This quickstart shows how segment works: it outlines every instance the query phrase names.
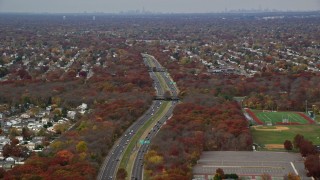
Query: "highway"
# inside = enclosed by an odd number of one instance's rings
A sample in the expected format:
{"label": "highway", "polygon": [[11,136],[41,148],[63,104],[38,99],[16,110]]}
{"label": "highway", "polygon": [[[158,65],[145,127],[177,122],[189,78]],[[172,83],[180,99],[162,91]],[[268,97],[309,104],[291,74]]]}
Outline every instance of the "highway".
{"label": "highway", "polygon": [[[142,180],[143,174],[143,160],[144,156],[147,151],[149,147],[149,145],[147,144],[143,144],[139,147],[137,155],[134,162],[133,168],[131,174],[131,179],[138,180]],[[157,133],[166,120],[171,117],[173,110],[175,106],[176,102],[172,102],[172,104],[170,108],[162,118],[161,116],[161,118],[147,135],[145,140],[152,140],[152,139]]]}
{"label": "highway", "polygon": [[[157,112],[160,108],[162,101],[160,100],[154,100],[152,104],[148,110],[134,123],[129,127],[126,131],[118,140],[114,145],[105,159],[100,169],[97,179],[101,180],[116,179],[116,174],[118,169],[123,155],[133,137],[143,125],[151,119]],[[149,73],[154,82],[154,86],[158,96],[163,96],[164,92],[169,90],[174,97],[178,94],[176,86],[172,82],[171,78],[167,74],[166,72],[156,72],[150,71]],[[128,174],[134,179],[142,179],[143,165],[143,157],[148,148],[147,143],[139,147],[137,156],[134,163],[132,173],[134,174]],[[158,131],[163,123],[171,116],[176,103],[175,101],[172,101],[169,108],[163,116],[158,118],[159,119],[155,126],[147,135],[146,140],[151,140]],[[153,57],[149,55],[143,54],[144,60],[146,66],[152,67],[163,68]],[[165,82],[165,86],[163,83],[160,82]],[[162,78],[160,81],[159,77]]]}
{"label": "highway", "polygon": [[[178,88],[177,87],[174,82],[166,71],[162,72],[158,72],[160,75],[165,81],[166,85],[169,89],[171,95],[177,97],[179,92]],[[147,54],[143,54],[143,56],[145,59],[149,59],[149,60],[146,65],[148,65],[150,68],[155,67],[158,69],[164,69],[158,61],[152,56]]]}
{"label": "highway", "polygon": [[[145,153],[148,151],[149,145],[147,144],[143,144],[139,147],[137,155],[134,162],[133,168],[131,174],[131,179],[138,180],[142,180],[143,178],[143,161]],[[173,110],[177,102],[173,101],[172,101],[169,109],[157,122],[148,134],[145,139],[146,140],[152,140],[152,139],[157,133],[165,122],[167,120],[172,116]],[[167,72],[163,71],[165,72],[158,72],[161,76],[165,82],[167,87],[166,90],[170,90],[170,92],[172,96],[176,96],[178,95],[178,91],[172,80],[169,76]],[[152,56],[144,54],[143,57],[144,55],[145,60],[148,59],[149,63],[148,62],[149,66],[155,67],[159,69],[163,69],[163,68],[156,59]],[[154,63],[150,63],[150,61],[152,62]]]}

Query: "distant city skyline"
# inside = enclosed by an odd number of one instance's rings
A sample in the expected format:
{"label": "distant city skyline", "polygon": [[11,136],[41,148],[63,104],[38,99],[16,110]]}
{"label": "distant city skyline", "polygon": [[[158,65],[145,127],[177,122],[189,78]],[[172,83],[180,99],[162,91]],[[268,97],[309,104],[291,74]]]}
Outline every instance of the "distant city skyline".
{"label": "distant city skyline", "polygon": [[159,12],[164,13],[198,13],[219,12],[223,12],[233,10],[264,10],[295,11],[311,11],[320,10],[320,0],[245,0],[89,0],[54,0],[56,1],[48,0],[0,0],[0,12],[13,12],[42,13],[96,13],[100,12],[107,13],[113,13],[133,11],[137,10],[146,12],[146,11],[155,13]]}

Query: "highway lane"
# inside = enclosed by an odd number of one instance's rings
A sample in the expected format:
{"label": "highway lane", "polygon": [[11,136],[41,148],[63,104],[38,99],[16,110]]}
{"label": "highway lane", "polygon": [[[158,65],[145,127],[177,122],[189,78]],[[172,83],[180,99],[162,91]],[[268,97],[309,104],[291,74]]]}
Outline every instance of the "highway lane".
{"label": "highway lane", "polygon": [[[131,179],[138,180],[142,180],[143,178],[143,159],[145,154],[148,150],[149,146],[149,144],[142,144],[138,150],[138,151],[134,164],[131,174]],[[176,103],[177,102],[172,102],[172,105],[169,110],[156,124],[148,134],[145,139],[146,140],[152,140],[153,137],[157,134],[161,127],[170,116],[171,116]]]}
{"label": "highway lane", "polygon": [[154,111],[160,107],[160,101],[154,101],[151,106],[139,120],[134,123],[120,138],[115,144],[111,151],[109,153],[108,157],[107,157],[105,162],[104,162],[100,172],[101,172],[98,177],[98,179],[115,179],[116,172],[118,168],[121,158],[122,154],[127,146],[129,142],[132,138],[133,136],[143,124],[151,118]]}
{"label": "highway lane", "polygon": [[[148,150],[149,146],[148,144],[143,144],[139,147],[137,155],[134,162],[133,168],[131,174],[131,179],[136,180],[142,180],[143,178],[143,159],[145,154]],[[146,140],[152,140],[152,139],[157,133],[165,122],[167,120],[172,116],[174,107],[176,106],[177,102],[173,101],[172,101],[169,109],[164,116],[161,117],[148,134],[145,139]],[[170,88],[170,92],[172,96],[178,96],[178,90],[176,86],[174,84],[168,73],[164,72],[156,72],[161,74],[161,78],[163,78],[168,88]],[[153,61],[153,63],[149,62],[148,64],[151,65],[155,65],[155,67],[159,68],[163,68],[156,59],[152,56],[143,53],[143,57],[148,58]]]}
{"label": "highway lane", "polygon": [[[151,119],[153,115],[159,108],[162,102],[157,100],[152,102],[152,104],[148,110],[134,123],[127,130],[119,139],[114,145],[112,149],[110,151],[108,155],[102,165],[98,176],[97,179],[101,180],[108,179],[115,179],[116,173],[120,163],[120,161],[124,152],[133,136],[142,126],[144,124],[150,119]],[[158,73],[156,72],[149,72],[150,76],[153,80],[154,82],[154,86],[156,90],[158,95],[160,96],[164,94],[164,87],[162,87],[160,81],[155,73]],[[145,61],[146,65],[148,65],[148,61]]]}
{"label": "highway lane", "polygon": [[[179,91],[175,83],[171,78],[167,72],[158,72],[165,81],[169,89],[172,96],[177,97],[179,92]],[[152,56],[147,54],[143,54],[143,57],[146,59],[148,58],[154,62],[150,63],[152,62],[148,62],[149,67],[156,67],[158,69],[166,69]],[[146,62],[146,60],[144,61]]]}

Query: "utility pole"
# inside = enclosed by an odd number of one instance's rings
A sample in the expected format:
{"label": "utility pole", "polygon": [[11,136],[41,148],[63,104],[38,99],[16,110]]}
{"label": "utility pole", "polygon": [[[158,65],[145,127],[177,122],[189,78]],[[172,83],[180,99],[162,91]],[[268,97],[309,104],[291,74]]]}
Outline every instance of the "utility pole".
{"label": "utility pole", "polygon": [[306,102],[306,114],[308,114],[307,109],[307,99]]}

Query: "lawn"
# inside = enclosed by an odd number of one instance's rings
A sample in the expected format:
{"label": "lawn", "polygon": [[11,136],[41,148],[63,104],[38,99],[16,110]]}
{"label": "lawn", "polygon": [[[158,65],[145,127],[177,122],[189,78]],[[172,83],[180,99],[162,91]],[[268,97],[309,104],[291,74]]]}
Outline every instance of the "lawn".
{"label": "lawn", "polygon": [[283,119],[287,119],[289,123],[308,124],[308,121],[304,118],[295,112],[265,112],[256,110],[252,110],[257,117],[263,122],[265,123],[268,122],[272,122],[273,126],[274,125],[278,123],[282,123],[283,121]]}
{"label": "lawn", "polygon": [[319,144],[320,144],[320,126],[316,125],[292,125],[288,126],[284,126],[289,128],[288,130],[276,131],[262,131],[258,129],[251,127],[251,131],[253,136],[254,143],[256,143],[260,145],[271,144],[283,144],[285,140],[289,140],[293,141],[294,137],[296,134],[300,134],[304,136],[305,138],[306,139],[312,141],[314,145]]}

